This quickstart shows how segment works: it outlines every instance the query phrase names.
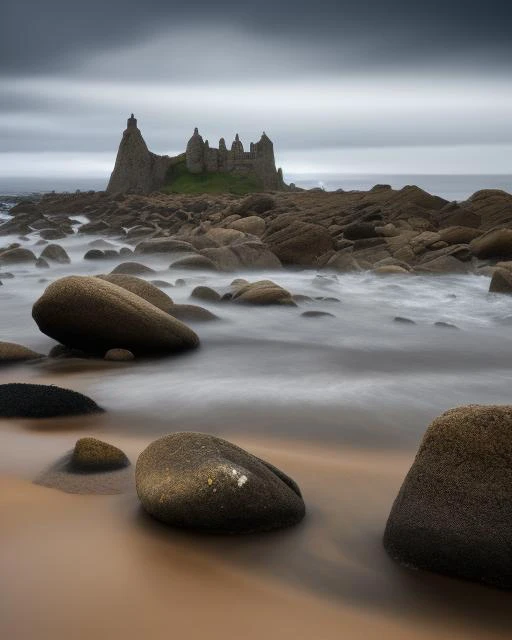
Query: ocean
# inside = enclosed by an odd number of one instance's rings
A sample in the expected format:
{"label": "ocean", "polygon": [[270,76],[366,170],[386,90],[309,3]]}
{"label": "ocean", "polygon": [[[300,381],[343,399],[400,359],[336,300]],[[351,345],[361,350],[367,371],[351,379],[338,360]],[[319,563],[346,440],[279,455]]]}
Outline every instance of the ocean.
{"label": "ocean", "polygon": [[[345,190],[367,190],[376,184],[388,184],[397,189],[414,184],[429,192],[449,200],[463,201],[475,192],[482,189],[502,189],[508,191],[512,191],[512,174],[365,174],[285,174],[285,180],[303,188],[323,187],[330,192],[341,188]],[[0,178],[0,195],[22,195],[37,192],[51,191],[100,190],[105,189],[108,179],[106,175],[105,177],[83,179],[73,178],[40,177]]]}

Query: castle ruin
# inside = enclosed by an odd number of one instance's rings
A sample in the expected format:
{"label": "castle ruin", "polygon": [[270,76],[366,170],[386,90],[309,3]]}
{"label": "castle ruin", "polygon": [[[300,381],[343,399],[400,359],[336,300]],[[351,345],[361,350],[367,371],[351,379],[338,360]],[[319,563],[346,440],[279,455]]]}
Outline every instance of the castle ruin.
{"label": "castle ruin", "polygon": [[131,113],[120,144],[114,168],[107,188],[108,192],[126,192],[149,193],[160,189],[164,186],[170,167],[184,162],[189,173],[196,174],[227,172],[240,176],[250,176],[258,181],[263,191],[273,191],[286,188],[281,169],[276,169],[272,142],[264,132],[257,143],[250,143],[250,150],[246,152],[237,133],[229,151],[223,138],[220,139],[218,148],[209,147],[208,139],[204,141],[197,128],[188,142],[185,152],[175,157],[157,155],[150,152],[137,125],[137,119]]}

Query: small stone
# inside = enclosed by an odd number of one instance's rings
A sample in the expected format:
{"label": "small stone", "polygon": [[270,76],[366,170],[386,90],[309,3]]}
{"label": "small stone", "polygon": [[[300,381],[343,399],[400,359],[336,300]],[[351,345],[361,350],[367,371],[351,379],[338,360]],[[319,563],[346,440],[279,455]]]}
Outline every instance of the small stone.
{"label": "small stone", "polygon": [[125,467],[130,464],[129,460],[122,450],[112,445],[92,437],[87,437],[77,440],[69,465],[71,470],[82,472],[91,472],[112,470]]}
{"label": "small stone", "polygon": [[131,351],[124,349],[119,348],[115,348],[107,351],[104,357],[105,361],[112,361],[123,362],[130,361],[134,360],[135,356]]}

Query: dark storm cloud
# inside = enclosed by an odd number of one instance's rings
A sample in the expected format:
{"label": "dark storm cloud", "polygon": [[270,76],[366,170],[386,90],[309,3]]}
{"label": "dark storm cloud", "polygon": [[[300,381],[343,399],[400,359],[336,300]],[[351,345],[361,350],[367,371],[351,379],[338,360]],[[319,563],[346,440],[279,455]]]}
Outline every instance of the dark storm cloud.
{"label": "dark storm cloud", "polygon": [[212,24],[237,27],[258,37],[280,38],[285,42],[295,41],[300,48],[313,52],[318,45],[331,53],[325,61],[337,65],[336,53],[344,54],[347,43],[362,43],[365,49],[360,52],[360,63],[372,65],[392,64],[401,65],[416,64],[450,56],[458,58],[461,64],[492,64],[505,66],[511,62],[512,45],[509,30],[512,19],[512,3],[502,0],[426,0],[420,3],[409,0],[324,0],[306,3],[293,0],[260,0],[254,4],[239,0],[194,0],[176,2],[171,0],[89,0],[82,2],[67,0],[4,0],[2,13],[4,26],[0,40],[0,72],[13,74],[44,70],[63,71],[80,63],[84,56],[122,46],[130,46],[156,32],[171,29],[175,31],[182,25],[202,27]]}

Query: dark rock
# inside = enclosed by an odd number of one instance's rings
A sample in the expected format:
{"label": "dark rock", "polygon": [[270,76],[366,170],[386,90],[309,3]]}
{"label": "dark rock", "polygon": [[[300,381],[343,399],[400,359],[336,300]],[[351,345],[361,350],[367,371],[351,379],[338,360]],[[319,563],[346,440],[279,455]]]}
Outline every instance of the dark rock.
{"label": "dark rock", "polygon": [[0,417],[15,418],[44,418],[62,416],[81,415],[104,411],[95,402],[86,396],[74,391],[51,385],[25,384],[18,383],[0,384]]}
{"label": "dark rock", "polygon": [[508,269],[501,268],[494,269],[489,288],[489,292],[495,293],[512,294],[512,271]]}
{"label": "dark rock", "polygon": [[396,316],[393,320],[394,322],[399,323],[406,324],[410,324],[414,325],[417,323],[416,322],[408,318],[399,316]]}
{"label": "dark rock", "polygon": [[105,361],[124,362],[135,360],[133,353],[125,349],[119,349],[115,348],[107,351],[104,357]]}
{"label": "dark rock", "polygon": [[41,257],[36,260],[35,265],[38,268],[49,268],[50,266],[47,261],[43,258],[42,259]]}
{"label": "dark rock", "polygon": [[512,229],[503,228],[490,231],[471,241],[470,247],[474,255],[481,259],[494,258],[512,258]]}
{"label": "dark rock", "polygon": [[61,264],[70,264],[70,259],[67,253],[60,245],[55,244],[51,244],[46,246],[42,253],[40,257]]}
{"label": "dark rock", "polygon": [[512,406],[485,406],[471,405],[450,410],[433,421],[426,433],[415,460],[402,486],[391,511],[384,536],[384,547],[394,559],[404,565],[478,581],[506,589],[512,588],[512,493]]}
{"label": "dark rock", "polygon": [[164,280],[150,280],[151,284],[160,288],[173,288],[174,286],[173,284]]}
{"label": "dark rock", "polygon": [[122,450],[110,444],[92,437],[86,437],[78,440],[75,445],[69,464],[70,470],[77,472],[88,472],[109,471],[125,467],[130,465],[130,461]]}
{"label": "dark rock", "polygon": [[458,329],[458,327],[456,325],[442,321],[438,321],[434,323],[434,326],[442,328],[454,329]]}
{"label": "dark rock", "polygon": [[157,287],[150,283],[142,279],[135,276],[120,274],[98,275],[97,277],[105,281],[120,287],[142,298],[153,305],[165,311],[174,304],[173,300],[166,294]]}
{"label": "dark rock", "polygon": [[355,222],[345,226],[343,233],[345,239],[352,240],[358,240],[370,238],[373,238],[379,235],[374,224],[370,222]]}
{"label": "dark rock", "polygon": [[84,254],[83,259],[86,260],[100,260],[105,259],[105,254],[103,250],[97,249],[90,249]]}
{"label": "dark rock", "polygon": [[305,514],[305,506],[299,489],[294,481],[277,468],[225,440],[209,435],[189,432],[168,435],[150,444],[139,457],[136,467],[136,486],[138,495],[144,509],[155,518],[172,526],[183,527],[214,533],[251,533],[276,529],[293,525],[301,521]]}
{"label": "dark rock", "polygon": [[337,317],[333,314],[328,312],[317,310],[310,310],[302,313],[301,312],[301,316],[307,318],[328,317]]}
{"label": "dark rock", "polygon": [[36,263],[36,258],[35,254],[31,251],[27,249],[19,247],[10,249],[0,252],[0,264],[19,264],[33,262],[31,263]]}

